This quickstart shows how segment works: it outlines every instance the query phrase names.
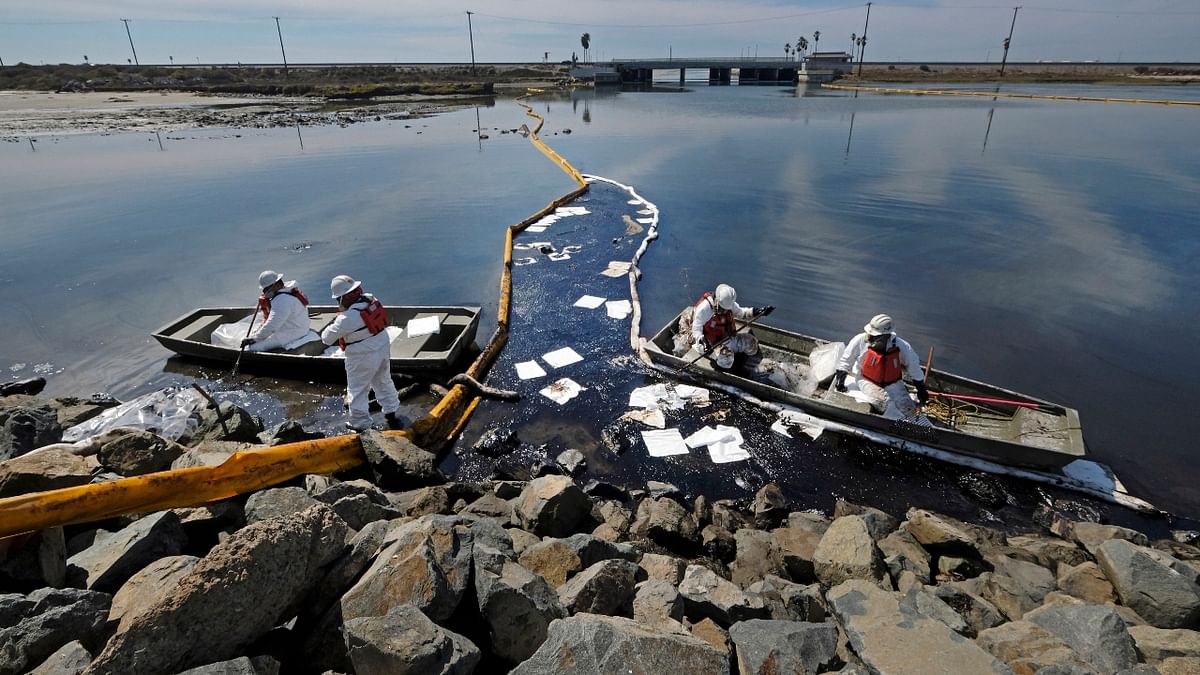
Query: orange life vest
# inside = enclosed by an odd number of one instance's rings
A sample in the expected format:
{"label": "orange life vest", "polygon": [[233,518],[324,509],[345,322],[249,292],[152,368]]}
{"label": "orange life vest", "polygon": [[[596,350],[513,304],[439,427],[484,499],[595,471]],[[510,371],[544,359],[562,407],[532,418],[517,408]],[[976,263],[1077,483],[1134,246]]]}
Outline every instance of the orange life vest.
{"label": "orange life vest", "polygon": [[[258,310],[262,312],[264,320],[268,318],[271,310],[271,300],[264,295],[260,295],[258,302]],[[288,293],[299,299],[303,306],[309,306],[309,300],[299,288],[292,288],[280,291],[280,293]]]}
{"label": "orange life vest", "polygon": [[861,369],[861,374],[864,378],[881,387],[885,387],[902,379],[903,371],[899,348],[893,345],[891,349],[884,352],[877,351],[869,346],[865,353]]}
{"label": "orange life vest", "polygon": [[704,338],[710,345],[714,345],[736,333],[736,323],[732,311],[722,311],[712,300],[713,296],[712,292],[705,292],[698,302],[708,302],[713,304],[713,316],[705,322],[702,328]]}
{"label": "orange life vest", "polygon": [[364,323],[364,328],[353,332],[352,336],[364,330],[369,334],[348,342],[346,338],[339,339],[339,345],[344,351],[347,345],[364,340],[385,330],[388,325],[388,320],[386,310],[380,301],[364,293],[361,300],[367,302],[367,306],[358,312]]}

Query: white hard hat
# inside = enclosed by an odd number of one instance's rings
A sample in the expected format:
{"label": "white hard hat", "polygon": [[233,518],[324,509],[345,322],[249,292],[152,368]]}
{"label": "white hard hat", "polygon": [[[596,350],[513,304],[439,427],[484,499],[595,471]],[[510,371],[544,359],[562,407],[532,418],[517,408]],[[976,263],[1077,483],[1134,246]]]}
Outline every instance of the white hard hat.
{"label": "white hard hat", "polygon": [[732,309],[736,301],[736,292],[734,288],[725,284],[721,284],[716,287],[715,295],[718,305],[723,309],[727,310]]}
{"label": "white hard hat", "polygon": [[868,336],[877,336],[893,333],[893,323],[891,317],[885,314],[877,314],[862,328]]}
{"label": "white hard hat", "polygon": [[338,275],[331,280],[331,291],[333,299],[338,299],[361,286],[361,282],[357,281],[348,275]]}
{"label": "white hard hat", "polygon": [[264,270],[259,276],[258,280],[260,288],[263,290],[283,279],[283,275],[273,270]]}

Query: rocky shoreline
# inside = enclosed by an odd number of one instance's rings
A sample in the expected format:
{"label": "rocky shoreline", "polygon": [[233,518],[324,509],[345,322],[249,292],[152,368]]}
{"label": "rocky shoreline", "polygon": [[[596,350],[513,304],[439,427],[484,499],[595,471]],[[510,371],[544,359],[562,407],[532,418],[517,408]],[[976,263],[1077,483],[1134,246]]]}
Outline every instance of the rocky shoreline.
{"label": "rocky shoreline", "polygon": [[[685,494],[666,482],[624,487],[594,481],[578,484],[581,453],[569,449],[526,481],[461,482],[438,471],[438,457],[397,436],[372,431],[360,437],[368,464],[336,476],[316,475],[202,506],[126,516],[0,540],[0,675],[11,673],[669,673],[1162,673],[1200,673],[1200,553],[1190,532],[1153,542],[1136,530],[1068,518],[1046,509],[1039,532],[1007,533],[915,508],[899,517],[839,499],[827,513],[790,510],[787,497],[773,483],[762,486],[751,504]],[[0,404],[0,498],[222,462],[233,453],[314,438],[293,421],[266,431],[250,414],[228,403],[197,412],[194,428],[174,442],[144,430],[115,429],[83,443],[61,444],[62,431],[117,404],[110,399],[37,398],[37,387],[10,387]]]}

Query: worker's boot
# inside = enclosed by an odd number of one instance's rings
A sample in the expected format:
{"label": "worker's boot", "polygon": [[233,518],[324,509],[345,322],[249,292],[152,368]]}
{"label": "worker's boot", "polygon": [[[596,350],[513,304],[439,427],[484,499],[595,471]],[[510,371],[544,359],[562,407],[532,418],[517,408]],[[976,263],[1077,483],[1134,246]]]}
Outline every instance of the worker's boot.
{"label": "worker's boot", "polygon": [[397,413],[393,412],[394,413],[387,413],[385,416],[387,423],[388,429],[393,430],[398,430],[403,428],[404,424]]}

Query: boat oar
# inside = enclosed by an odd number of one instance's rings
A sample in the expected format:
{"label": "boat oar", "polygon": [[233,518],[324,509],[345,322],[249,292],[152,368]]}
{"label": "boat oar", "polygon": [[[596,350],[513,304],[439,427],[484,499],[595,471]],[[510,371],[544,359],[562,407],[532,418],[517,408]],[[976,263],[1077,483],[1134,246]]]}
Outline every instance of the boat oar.
{"label": "boat oar", "polygon": [[1052,409],[1052,407],[1044,404],[989,397],[947,393],[948,392],[930,391],[930,395],[951,399],[974,402],[998,404],[1038,409]]}
{"label": "boat oar", "polygon": [[724,338],[704,352],[671,373],[671,376],[676,376],[693,365],[701,359],[709,355],[721,347],[744,329],[751,325],[760,318],[765,315],[763,311],[759,309],[751,318],[736,329],[734,333]]}
{"label": "boat oar", "polygon": [[242,356],[246,348],[244,342],[245,338],[248,338],[252,330],[260,309],[256,306],[251,318],[251,321],[247,329],[243,343],[240,347],[237,359],[235,360],[235,364],[231,372],[231,376],[236,377],[239,369]]}

